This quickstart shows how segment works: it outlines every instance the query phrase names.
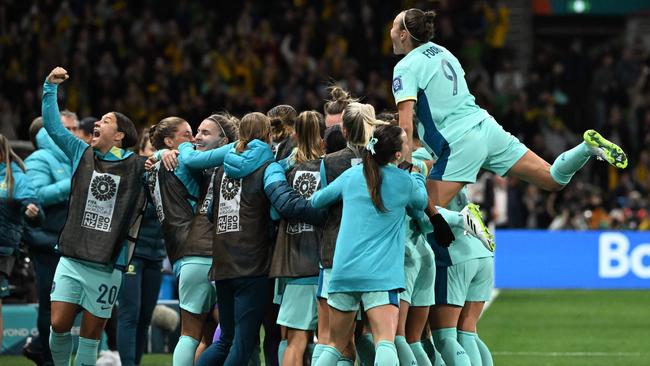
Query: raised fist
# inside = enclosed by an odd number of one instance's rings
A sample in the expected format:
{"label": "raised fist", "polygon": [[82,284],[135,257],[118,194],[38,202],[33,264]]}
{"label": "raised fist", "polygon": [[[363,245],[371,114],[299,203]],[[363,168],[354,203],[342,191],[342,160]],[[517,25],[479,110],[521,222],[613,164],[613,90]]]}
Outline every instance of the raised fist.
{"label": "raised fist", "polygon": [[51,83],[58,84],[62,83],[64,81],[69,78],[69,76],[67,72],[64,68],[60,67],[55,67],[50,73],[47,78],[47,81]]}

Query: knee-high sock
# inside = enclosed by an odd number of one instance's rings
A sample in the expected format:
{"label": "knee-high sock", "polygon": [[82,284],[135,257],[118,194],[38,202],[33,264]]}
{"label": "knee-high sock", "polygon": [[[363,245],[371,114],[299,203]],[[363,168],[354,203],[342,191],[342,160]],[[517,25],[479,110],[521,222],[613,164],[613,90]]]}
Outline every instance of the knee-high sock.
{"label": "knee-high sock", "polygon": [[432,364],[420,341],[416,341],[415,343],[408,344],[411,349],[416,359],[417,363],[418,366],[432,366]]}
{"label": "knee-high sock", "polygon": [[492,366],[494,365],[492,356],[490,351],[486,344],[476,335],[476,342],[481,356],[482,364],[484,366]]}
{"label": "knee-high sock", "polygon": [[400,365],[405,366],[417,366],[418,364],[414,354],[413,353],[404,336],[395,336],[395,345]]}
{"label": "knee-high sock", "polygon": [[192,366],[194,363],[194,358],[195,354],[199,341],[189,336],[182,335],[179,340],[174,350],[173,355],[173,366]]}
{"label": "knee-high sock", "polygon": [[463,331],[459,330],[457,338],[459,343],[466,351],[472,365],[473,366],[482,366],[482,362],[481,357],[478,346],[476,340],[476,333],[472,332]]}
{"label": "knee-high sock", "polygon": [[341,353],[334,347],[326,345],[322,345],[321,349],[321,353],[315,365],[313,366],[335,366],[341,357]]}
{"label": "knee-high sock", "polygon": [[550,173],[552,177],[558,184],[563,185],[568,184],[574,174],[584,166],[591,157],[592,153],[588,145],[584,141],[582,143],[571,149],[559,155],[554,162],[550,169]]}
{"label": "knee-high sock", "polygon": [[55,332],[51,327],[50,329],[49,344],[52,357],[53,361],[56,366],[69,366],[71,357],[72,349],[72,341],[70,332],[60,333]]}
{"label": "knee-high sock", "polygon": [[356,340],[356,349],[359,360],[360,366],[373,366],[375,358],[375,346],[373,342],[373,338],[371,333],[366,333],[359,336]]}
{"label": "knee-high sock", "polygon": [[283,360],[284,354],[288,344],[288,340],[283,340],[281,341],[280,341],[278,349],[278,364],[281,365]]}
{"label": "knee-high sock", "polygon": [[430,337],[421,341],[423,347],[430,361],[433,366],[444,366],[444,362],[441,355],[438,351],[434,346],[433,339]]}
{"label": "knee-high sock", "polygon": [[470,360],[462,346],[457,342],[457,332],[456,328],[441,328],[443,329],[432,330],[432,334],[435,346],[441,354],[446,365],[451,366],[471,366]]}
{"label": "knee-high sock", "polygon": [[394,343],[389,341],[382,340],[378,342],[376,346],[375,359],[375,366],[399,366],[399,360],[396,348]]}
{"label": "knee-high sock", "polygon": [[97,351],[99,344],[99,340],[92,339],[88,339],[83,337],[79,337],[79,342],[76,356],[75,365],[78,366],[95,365],[97,358]]}
{"label": "knee-high sock", "polygon": [[323,349],[326,346],[322,344],[316,344],[312,353],[311,364],[312,365],[316,365],[317,362],[319,358],[322,353]]}

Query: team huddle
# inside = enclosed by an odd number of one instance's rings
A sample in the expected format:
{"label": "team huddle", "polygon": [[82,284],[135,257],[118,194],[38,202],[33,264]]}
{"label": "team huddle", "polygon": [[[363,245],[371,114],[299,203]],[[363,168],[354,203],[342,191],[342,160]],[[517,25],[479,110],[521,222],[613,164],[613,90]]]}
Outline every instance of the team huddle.
{"label": "team huddle", "polygon": [[[71,327],[80,308],[83,314],[76,365],[95,365],[100,336],[117,302],[120,322],[128,318],[133,346],[119,347],[123,365],[139,365],[156,294],[145,290],[161,278],[147,280],[146,271],[160,272],[161,253],[166,252],[177,280],[182,332],[173,354],[173,365],[248,365],[257,346],[262,323],[266,333],[265,348],[272,348],[280,365],[493,365],[490,351],[477,334],[477,323],[492,289],[495,239],[483,222],[479,208],[470,202],[466,186],[475,182],[481,168],[503,176],[512,175],[548,190],[561,190],[593,156],[624,169],[628,162],[623,150],[592,130],[585,132],[584,141],[549,164],[508,133],[485,110],[479,107],[468,89],[461,64],[447,49],[432,42],[435,13],[412,8],[396,15],[390,34],[395,54],[405,55],[394,68],[392,87],[398,113],[379,113],[338,87],[331,87],[324,115],[316,111],[297,112],[291,105],[278,105],[266,113],[252,112],[238,118],[222,112],[205,117],[194,134],[189,122],[180,117],[167,117],[140,134],[129,117],[112,110],[95,123],[90,143],[83,142],[63,126],[57,100],[58,86],[68,78],[67,70],[57,67],[48,75],[43,87],[42,108],[43,131],[73,164],[67,215],[55,245],[60,257],[52,282],[49,348],[54,365],[68,365],[72,357]],[[13,185],[13,198],[23,204],[13,209],[30,220],[42,220],[43,208],[20,175],[25,169],[3,140],[1,175]],[[3,189],[0,197],[12,199],[12,189]],[[139,273],[138,286],[129,283]]]}

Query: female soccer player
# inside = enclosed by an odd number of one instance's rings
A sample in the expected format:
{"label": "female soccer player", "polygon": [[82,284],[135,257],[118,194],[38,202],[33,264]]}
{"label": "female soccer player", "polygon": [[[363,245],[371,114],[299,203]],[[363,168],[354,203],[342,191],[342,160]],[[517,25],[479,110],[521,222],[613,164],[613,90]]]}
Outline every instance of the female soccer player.
{"label": "female soccer player", "polygon": [[225,156],[223,168],[218,168],[214,182],[213,213],[216,229],[213,244],[213,263],[209,277],[216,282],[222,333],[219,341],[208,347],[199,360],[198,365],[242,365],[247,363],[259,335],[259,329],[265,309],[266,301],[260,301],[260,297],[268,293],[268,277],[273,239],[272,232],[272,218],[278,215],[272,215],[271,206],[286,219],[300,219],[312,224],[318,224],[324,219],[324,211],[314,209],[287,184],[284,171],[280,165],[274,162],[274,155],[271,149],[271,124],[269,118],[260,113],[249,113],[241,119],[239,141]]}
{"label": "female soccer player", "polygon": [[[143,218],[133,257],[123,277],[121,290],[118,296],[119,306],[117,310],[118,316],[117,346],[122,366],[132,366],[139,365],[145,348],[145,344],[154,309],[156,305],[162,279],[162,263],[166,256],[164,240],[154,206],[151,202],[148,202]],[[141,132],[136,149],[136,153],[141,156],[148,157],[155,152],[150,142],[149,130],[145,129]]]}
{"label": "female soccer player", "polygon": [[[238,120],[225,112],[211,115],[202,121],[197,130],[197,134],[193,141],[184,141],[176,146],[172,144],[154,154],[153,162],[161,156],[166,170],[182,173],[182,169],[188,169],[192,177],[203,176],[200,192],[201,196],[194,210],[193,216],[183,218],[185,224],[190,219],[184,242],[175,249],[175,253],[179,251],[193,252],[200,255],[188,256],[184,261],[190,260],[196,263],[180,267],[180,271],[201,268],[205,273],[198,276],[184,276],[182,301],[189,308],[197,306],[191,304],[205,304],[199,310],[204,312],[199,314],[188,311],[185,315],[189,320],[184,322],[182,344],[174,351],[179,363],[191,363],[198,359],[203,350],[211,344],[216,323],[209,315],[212,308],[208,309],[206,302],[214,304],[210,299],[217,293],[206,279],[211,263],[212,244],[214,227],[208,216],[213,197],[214,167],[222,165],[224,156],[231,147],[230,142],[238,139]],[[158,175],[167,173],[161,173],[161,167],[157,165]],[[194,283],[195,290],[189,291]],[[205,288],[197,292],[196,288]]]}
{"label": "female soccer player", "polygon": [[[346,148],[336,152],[326,155],[322,161],[320,172],[321,183],[324,187],[328,182],[332,182],[345,171],[351,167],[362,162],[362,152],[369,140],[375,126],[379,123],[375,119],[374,108],[368,104],[362,104],[349,99],[342,115],[343,127],[343,135],[347,142]],[[314,350],[312,357],[312,364],[316,363],[325,345],[329,344],[329,308],[327,304],[329,279],[334,255],[336,242],[341,222],[342,204],[336,204],[329,208],[328,218],[325,225],[321,242],[320,256],[321,268],[319,278],[317,295],[318,299],[318,343]],[[351,339],[345,350],[343,359],[350,364],[354,362],[355,352],[353,340]],[[370,341],[370,345],[366,344],[367,348],[373,348]]]}
{"label": "female soccer player", "polygon": [[[317,324],[317,311],[316,292],[318,284],[319,263],[319,249],[321,229],[303,222],[281,220],[271,263],[270,278],[286,278],[277,323],[287,329],[286,339],[281,342],[278,354],[280,365],[302,365],[305,351]],[[307,199],[320,187],[320,162],[324,153],[320,131],[320,123],[324,117],[317,111],[306,111],[297,116],[295,127],[297,147],[288,158],[287,180],[300,195]]]}
{"label": "female soccer player", "polygon": [[[431,247],[427,241],[426,236],[429,232],[427,217],[423,214],[415,218],[407,217],[407,233],[406,237],[404,270],[405,274],[405,290],[400,293],[400,303],[398,327],[395,342],[400,362],[405,365],[416,364],[422,366],[430,366],[431,364],[420,340],[428,319],[429,307],[435,303],[434,286],[432,279],[436,277],[436,271],[434,255]],[[412,162],[424,176],[428,169],[425,160],[417,159],[416,156],[421,156],[420,152],[414,150]]]}
{"label": "female soccer player", "polygon": [[[411,9],[400,12],[395,18],[390,33],[394,54],[405,55],[394,68],[392,88],[399,113],[399,123],[407,132],[411,147],[413,133],[412,120],[414,109],[420,122],[418,129],[423,143],[440,158],[429,176],[427,183],[430,201],[429,212],[435,212],[433,205],[446,206],[465,184],[475,182],[479,169],[484,168],[502,176],[512,175],[550,191],[561,190],[572,177],[594,155],[620,169],[627,167],[627,158],[622,149],[590,129],[584,133],[584,142],[560,155],[551,166],[506,131],[483,109],[476,104],[464,78],[464,71],[456,57],[443,47],[430,41],[433,37],[435,12]],[[488,229],[482,226],[486,234]]]}
{"label": "female soccer player", "polygon": [[[432,246],[435,253],[436,267],[435,290],[435,305],[431,307],[430,324],[435,345],[447,365],[470,365],[479,364],[482,354],[479,353],[479,345],[485,346],[476,335],[476,325],[485,301],[489,300],[493,281],[493,261],[494,253],[479,244],[476,238],[465,235],[461,231],[454,227],[455,240],[449,248],[444,248],[436,245]],[[471,204],[468,200],[467,189],[463,188],[452,201],[447,208],[453,211],[457,211]],[[462,311],[463,319],[459,322]],[[456,330],[458,324],[461,330]]]}
{"label": "female soccer player", "polygon": [[395,166],[410,152],[405,132],[397,126],[380,126],[375,129],[363,155],[363,165],[350,168],[322,190],[314,194],[311,201],[314,207],[325,207],[343,200],[343,212],[329,286],[328,304],[331,308],[329,323],[330,336],[329,345],[324,347],[316,366],[336,365],[353,332],[356,312],[361,302],[369,319],[376,347],[375,365],[394,365],[399,363],[394,343],[398,319],[398,292],[404,288],[404,249],[406,226],[406,208],[423,211],[427,204],[427,198],[423,175],[417,173],[409,174]]}
{"label": "female soccer player", "polygon": [[[191,225],[187,241],[192,242],[211,247],[214,235],[214,226],[208,217],[213,198],[213,187],[215,175],[215,168],[203,169],[202,166],[208,166],[211,159],[217,160],[216,164],[221,165],[226,152],[230,148],[228,144],[238,139],[238,119],[226,113],[219,113],[211,115],[202,121],[198,128],[193,147],[188,143],[182,143],[179,147],[180,154],[179,159],[184,161],[191,169],[202,169],[203,178],[201,186],[201,197],[198,201],[200,205],[197,209]],[[203,329],[203,336],[195,354],[195,361],[197,361],[204,350],[211,345],[218,320],[218,312],[216,306],[212,312],[212,317],[208,316]]]}
{"label": "female soccer player", "polygon": [[137,132],[131,120],[119,112],[108,112],[97,122],[90,146],[65,129],[61,123],[57,99],[57,86],[68,78],[67,70],[57,67],[48,76],[43,87],[42,112],[44,126],[51,138],[72,161],[74,173],[67,219],[58,242],[58,249],[62,255],[55,273],[51,296],[52,305],[50,347],[55,365],[69,365],[72,348],[70,331],[79,307],[84,309],[75,364],[95,364],[99,340],[107,318],[110,318],[122,280],[122,273],[129,261],[146,202],[143,182],[144,166],[142,159],[126,149],[135,145],[137,141]]}
{"label": "female soccer player", "polygon": [[[21,242],[24,225],[23,216],[31,220],[37,219],[41,213],[35,192],[32,188],[25,174],[25,166],[23,162],[12,149],[7,138],[0,133],[0,314],[2,310],[2,298],[9,296],[9,285],[8,278],[11,273],[15,259],[14,254]],[[3,320],[0,315],[0,344],[2,344]]]}
{"label": "female soccer player", "polygon": [[[181,335],[174,351],[174,364],[181,366],[194,364],[196,350],[204,334],[204,328],[210,324],[206,320],[216,301],[216,290],[207,277],[212,263],[212,243],[208,241],[188,240],[200,193],[199,183],[196,177],[200,170],[194,171],[188,167],[182,155],[179,155],[178,165],[172,172],[161,168],[160,164],[155,165],[149,177],[149,187],[163,231],[168,256],[172,265],[179,284],[179,299],[181,311]],[[186,121],[177,117],[167,117],[151,128],[151,141],[155,149],[178,149],[183,142],[193,143],[192,129]]]}

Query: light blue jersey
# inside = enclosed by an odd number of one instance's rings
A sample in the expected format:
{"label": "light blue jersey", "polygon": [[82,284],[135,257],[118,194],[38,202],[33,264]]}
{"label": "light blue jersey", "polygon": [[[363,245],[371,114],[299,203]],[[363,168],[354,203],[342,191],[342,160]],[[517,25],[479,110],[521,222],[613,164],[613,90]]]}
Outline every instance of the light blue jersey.
{"label": "light blue jersey", "polygon": [[388,165],[381,168],[382,179],[381,190],[382,201],[388,212],[379,212],[371,200],[361,164],[348,169],[325,188],[315,193],[310,200],[314,207],[325,207],[343,200],[343,212],[340,229],[337,239],[328,293],[347,292],[368,292],[401,289],[405,288],[404,269],[404,258],[406,237],[406,209],[421,211],[426,207],[427,197],[423,175],[416,173],[409,174],[393,165]]}
{"label": "light blue jersey", "polygon": [[461,138],[466,132],[490,115],[475,103],[475,99],[468,89],[464,71],[457,58],[445,48],[432,42],[427,42],[409,52],[394,68],[392,88],[396,104],[408,100],[412,100],[416,102],[415,112],[419,120],[418,131],[420,138],[429,151],[433,151],[437,156],[448,156],[442,152],[449,149],[449,144]]}

